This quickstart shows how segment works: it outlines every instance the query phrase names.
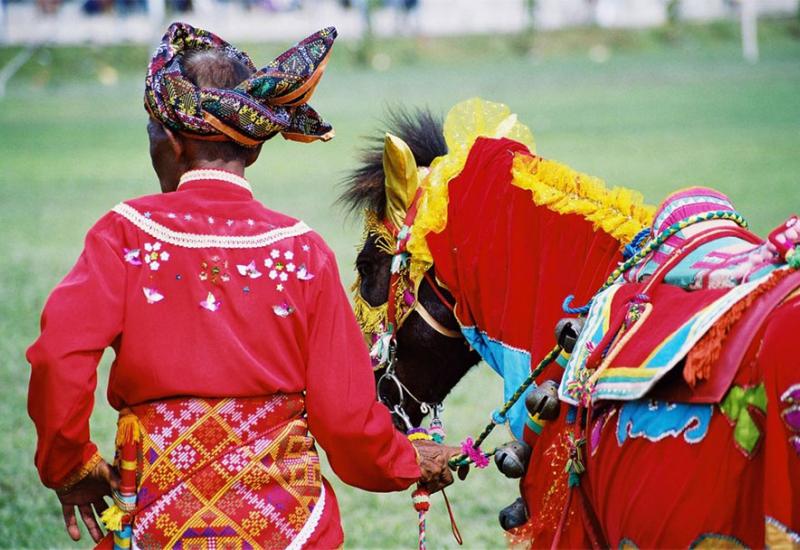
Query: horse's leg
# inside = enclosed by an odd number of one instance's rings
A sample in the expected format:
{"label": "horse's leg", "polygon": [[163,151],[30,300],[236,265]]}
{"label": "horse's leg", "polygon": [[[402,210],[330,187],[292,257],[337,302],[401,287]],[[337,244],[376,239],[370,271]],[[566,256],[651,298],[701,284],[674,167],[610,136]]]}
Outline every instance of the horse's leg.
{"label": "horse's leg", "polygon": [[757,361],[758,368],[763,373],[767,404],[767,412],[765,422],[765,446],[764,497],[765,545],[774,548],[800,548],[800,295],[780,306],[770,317],[763,335]]}

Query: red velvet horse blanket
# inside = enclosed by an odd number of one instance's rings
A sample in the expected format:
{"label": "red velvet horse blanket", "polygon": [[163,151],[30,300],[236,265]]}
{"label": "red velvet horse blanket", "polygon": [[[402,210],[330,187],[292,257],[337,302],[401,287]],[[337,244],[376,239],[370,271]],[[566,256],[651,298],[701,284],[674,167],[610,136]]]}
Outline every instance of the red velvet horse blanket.
{"label": "red velvet horse blanket", "polygon": [[[588,412],[582,460],[587,469],[581,480],[608,544],[613,547],[692,547],[800,545],[800,458],[797,441],[800,400],[800,377],[792,343],[800,327],[800,299],[787,300],[762,327],[719,403],[680,403],[650,400],[646,394],[629,401],[603,401]],[[576,302],[584,303],[620,259],[618,241],[577,214],[562,214],[534,202],[529,191],[513,184],[515,162],[531,154],[519,143],[505,139],[477,139],[462,171],[449,185],[448,223],[443,232],[427,236],[438,276],[457,299],[456,313],[471,344],[513,387],[555,342],[551,331],[562,314],[561,303],[567,294],[577,294]],[[535,546],[550,546],[562,516],[567,521],[559,544],[575,548],[589,544],[584,527],[585,503],[575,497],[563,516],[568,493],[566,467],[576,415],[563,403],[559,418],[537,434],[529,423],[522,436],[534,448],[531,463],[521,486],[531,520],[516,533],[516,541]],[[550,365],[536,381],[563,378],[563,363]]]}

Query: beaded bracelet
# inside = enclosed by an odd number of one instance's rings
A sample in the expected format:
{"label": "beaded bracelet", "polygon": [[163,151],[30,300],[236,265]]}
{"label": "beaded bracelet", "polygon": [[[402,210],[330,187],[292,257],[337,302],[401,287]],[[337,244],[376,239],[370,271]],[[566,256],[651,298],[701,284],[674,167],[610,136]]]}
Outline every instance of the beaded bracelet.
{"label": "beaded bracelet", "polygon": [[415,428],[408,431],[407,434],[407,438],[411,441],[417,441],[424,440],[429,441],[433,439],[433,435],[432,437],[425,428]]}

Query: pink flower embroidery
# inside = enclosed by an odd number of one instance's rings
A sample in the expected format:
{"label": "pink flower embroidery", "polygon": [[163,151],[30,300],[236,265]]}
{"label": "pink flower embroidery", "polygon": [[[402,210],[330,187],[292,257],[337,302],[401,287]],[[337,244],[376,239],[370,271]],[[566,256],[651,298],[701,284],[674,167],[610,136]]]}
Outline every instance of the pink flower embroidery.
{"label": "pink flower embroidery", "polygon": [[251,260],[248,264],[244,265],[238,264],[237,269],[240,275],[248,277],[254,279],[259,277],[263,274],[257,270],[256,265],[254,260]]}
{"label": "pink flower embroidery", "polygon": [[158,290],[151,288],[143,287],[143,292],[148,304],[154,304],[164,299],[164,295],[160,294]]}
{"label": "pink flower embroidery", "polygon": [[124,248],[124,261],[132,265],[137,266],[142,266],[142,261],[140,257],[140,248],[132,249]]}
{"label": "pink flower embroidery", "polygon": [[294,312],[294,308],[286,303],[285,302],[282,304],[273,306],[273,310],[276,315],[282,318],[288,317],[290,315]]}
{"label": "pink flower embroidery", "polygon": [[314,275],[309,272],[305,264],[302,264],[298,270],[296,275],[299,280],[305,281],[309,281],[314,278]]}
{"label": "pink flower embroidery", "polygon": [[209,292],[205,300],[202,300],[199,304],[201,307],[209,311],[214,312],[218,311],[221,305],[221,301],[217,300],[213,293]]}

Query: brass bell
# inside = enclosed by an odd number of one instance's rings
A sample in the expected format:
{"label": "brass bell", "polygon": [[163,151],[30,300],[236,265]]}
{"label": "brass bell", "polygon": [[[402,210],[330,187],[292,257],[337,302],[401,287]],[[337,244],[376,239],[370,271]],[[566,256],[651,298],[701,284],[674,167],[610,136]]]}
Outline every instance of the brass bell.
{"label": "brass bell", "polygon": [[520,478],[525,474],[531,455],[531,448],[526,442],[515,440],[502,445],[496,452],[494,457],[495,463],[498,468],[506,477],[514,479]]}
{"label": "brass bell", "polygon": [[499,521],[502,528],[507,531],[520,526],[526,523],[528,519],[528,513],[523,500],[520,496],[511,504],[500,511],[499,516]]}
{"label": "brass bell", "polygon": [[579,335],[583,329],[585,322],[584,318],[571,318],[562,318],[557,324],[555,330],[556,341],[561,348],[568,353],[572,353]]}
{"label": "brass bell", "polygon": [[560,409],[560,402],[558,396],[558,384],[553,380],[547,380],[528,393],[525,400],[525,404],[528,411],[531,416],[538,416],[539,420],[550,421],[554,420],[558,417]]}

